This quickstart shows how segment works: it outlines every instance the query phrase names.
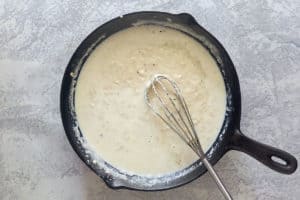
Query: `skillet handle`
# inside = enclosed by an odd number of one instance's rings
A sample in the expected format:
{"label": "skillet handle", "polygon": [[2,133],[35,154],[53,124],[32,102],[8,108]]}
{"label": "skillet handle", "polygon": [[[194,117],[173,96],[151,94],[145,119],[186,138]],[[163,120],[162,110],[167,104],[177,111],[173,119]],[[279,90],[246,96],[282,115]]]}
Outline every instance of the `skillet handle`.
{"label": "skillet handle", "polygon": [[[241,151],[251,156],[270,168],[278,172],[285,174],[290,174],[294,172],[297,168],[297,161],[295,157],[288,153],[284,151],[258,142],[247,137],[243,134],[242,134],[240,130],[237,129],[234,133],[230,142],[230,144],[229,148],[235,150]],[[277,161],[280,160],[279,162]]]}

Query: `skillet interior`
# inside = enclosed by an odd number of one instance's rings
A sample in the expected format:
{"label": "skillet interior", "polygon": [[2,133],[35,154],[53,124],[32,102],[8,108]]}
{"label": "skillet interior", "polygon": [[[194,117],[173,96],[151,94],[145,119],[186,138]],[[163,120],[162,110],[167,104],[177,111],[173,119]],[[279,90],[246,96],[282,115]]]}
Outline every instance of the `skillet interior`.
{"label": "skillet interior", "polygon": [[207,157],[213,165],[224,155],[229,148],[229,141],[233,134],[235,128],[239,128],[240,112],[240,92],[238,79],[233,65],[228,55],[223,47],[216,39],[197,23],[193,17],[188,14],[181,14],[175,15],[167,13],[155,12],[140,12],[130,14],[114,19],[98,28],[85,39],[78,48],[72,57],[69,63],[64,76],[61,93],[61,113],[64,126],[67,136],[72,146],[82,160],[112,188],[118,188],[122,187],[141,190],[159,190],[166,189],[182,185],[191,181],[203,174],[206,170],[199,160],[190,166],[178,172],[169,174],[162,176],[145,177],[127,173],[119,170],[104,161],[89,148],[80,130],[76,117],[74,99],[76,88],[77,79],[80,74],[81,69],[91,52],[106,38],[115,33],[128,27],[149,24],[165,26],[176,29],[194,38],[205,47],[215,59],[223,76],[225,84],[227,96],[227,106],[224,123],[220,132],[216,140],[207,153]]}

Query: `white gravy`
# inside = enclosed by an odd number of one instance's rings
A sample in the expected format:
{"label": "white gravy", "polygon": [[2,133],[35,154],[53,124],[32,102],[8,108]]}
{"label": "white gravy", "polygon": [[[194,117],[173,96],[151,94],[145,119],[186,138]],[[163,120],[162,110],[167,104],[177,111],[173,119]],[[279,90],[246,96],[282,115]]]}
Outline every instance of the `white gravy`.
{"label": "white gravy", "polygon": [[166,74],[173,78],[181,89],[186,100],[195,123],[202,146],[205,151],[213,144],[221,128],[224,119],[226,104],[226,93],[223,79],[215,61],[206,49],[190,37],[176,30],[153,25],[145,25],[127,29],[113,35],[102,42],[91,54],[81,70],[76,89],[75,108],[80,128],[92,148],[107,162],[119,169],[142,175],[157,175],[177,171],[193,163],[197,158],[194,152],[174,133],[159,119],[154,115],[144,102],[144,90],[147,82],[155,73]]}

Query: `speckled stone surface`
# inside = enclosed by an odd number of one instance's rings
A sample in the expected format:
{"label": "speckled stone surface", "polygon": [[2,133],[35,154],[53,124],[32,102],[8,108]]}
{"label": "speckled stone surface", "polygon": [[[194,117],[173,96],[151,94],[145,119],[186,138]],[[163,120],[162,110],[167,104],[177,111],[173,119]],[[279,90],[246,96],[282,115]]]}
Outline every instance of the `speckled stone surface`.
{"label": "speckled stone surface", "polygon": [[[242,117],[241,128],[244,133],[253,138],[286,150],[300,160],[300,0],[278,1],[219,1],[199,0],[179,1],[161,0],[127,1],[123,0],[111,1],[56,1],[52,0],[40,1],[2,1],[0,3],[0,173],[0,200],[94,200],[103,199],[107,200],[126,199],[130,200],[147,199],[202,199],[214,200],[222,198],[208,174],[189,184],[179,188],[162,192],[140,192],[124,190],[115,191],[110,189],[92,172],[80,160],[71,148],[66,138],[61,122],[59,110],[59,100],[60,86],[64,70],[73,52],[83,39],[99,25],[116,16],[131,12],[145,10],[156,10],[176,13],[185,12],[193,14],[198,21],[202,25],[219,39],[228,51],[236,67],[240,80],[242,95]],[[215,167],[228,187],[235,199],[244,199],[278,200],[285,199],[296,200],[300,199],[300,170],[289,176],[274,172],[243,153],[237,152],[228,152]]]}

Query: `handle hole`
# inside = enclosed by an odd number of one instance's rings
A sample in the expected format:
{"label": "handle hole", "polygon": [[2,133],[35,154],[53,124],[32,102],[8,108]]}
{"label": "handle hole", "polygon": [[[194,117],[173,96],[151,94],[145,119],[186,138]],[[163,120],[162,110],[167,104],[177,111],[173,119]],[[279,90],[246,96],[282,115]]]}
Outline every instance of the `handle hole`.
{"label": "handle hole", "polygon": [[284,160],[276,156],[271,156],[272,161],[273,161],[282,165],[283,165],[287,166],[287,162]]}

